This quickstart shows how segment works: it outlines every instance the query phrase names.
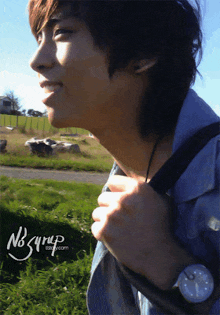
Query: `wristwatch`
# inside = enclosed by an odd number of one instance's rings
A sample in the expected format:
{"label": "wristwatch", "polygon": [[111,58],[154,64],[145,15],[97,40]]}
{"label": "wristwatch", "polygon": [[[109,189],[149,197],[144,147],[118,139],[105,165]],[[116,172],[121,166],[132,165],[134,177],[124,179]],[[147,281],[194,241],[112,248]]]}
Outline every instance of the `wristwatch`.
{"label": "wristwatch", "polygon": [[183,296],[188,302],[195,303],[200,303],[208,299],[212,293],[214,289],[214,282],[213,277],[209,270],[204,266],[200,264],[193,264],[195,265],[190,265],[185,268],[180,274],[176,283],[173,288],[174,288],[178,287],[180,291]]}

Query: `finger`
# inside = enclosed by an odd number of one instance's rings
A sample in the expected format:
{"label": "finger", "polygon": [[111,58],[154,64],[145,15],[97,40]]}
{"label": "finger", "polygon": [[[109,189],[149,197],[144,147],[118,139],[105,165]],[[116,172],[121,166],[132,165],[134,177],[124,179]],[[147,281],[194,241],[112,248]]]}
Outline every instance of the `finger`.
{"label": "finger", "polygon": [[117,203],[120,199],[121,195],[121,193],[117,192],[105,192],[101,194],[100,195],[98,198],[98,202],[99,206],[103,207],[107,207],[113,204],[113,203]]}
{"label": "finger", "polygon": [[107,207],[99,207],[95,209],[92,214],[92,219],[95,221],[101,221],[105,220],[108,209]]}
{"label": "finger", "polygon": [[137,185],[137,181],[136,179],[125,176],[117,175],[111,175],[106,184],[112,192],[123,192],[129,190],[130,190],[135,186]]}
{"label": "finger", "polygon": [[102,241],[102,229],[103,225],[102,223],[98,221],[99,222],[94,222],[91,227],[91,231],[94,236],[98,241]]}

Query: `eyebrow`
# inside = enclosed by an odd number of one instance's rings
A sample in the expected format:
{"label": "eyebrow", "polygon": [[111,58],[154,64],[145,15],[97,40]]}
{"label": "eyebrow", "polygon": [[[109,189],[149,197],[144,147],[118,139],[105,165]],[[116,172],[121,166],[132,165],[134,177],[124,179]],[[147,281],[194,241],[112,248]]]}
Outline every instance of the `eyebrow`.
{"label": "eyebrow", "polygon": [[60,22],[62,22],[60,21],[64,19],[51,18],[46,22],[45,27],[51,28],[56,24]]}
{"label": "eyebrow", "polygon": [[58,11],[52,15],[50,19],[54,20],[53,19],[61,20],[66,19],[72,17],[70,18],[74,18],[74,17],[73,13],[69,10],[66,9],[65,11],[65,9],[63,10]]}
{"label": "eyebrow", "polygon": [[59,23],[64,20],[70,18],[74,18],[73,14],[70,12],[66,10],[62,11],[56,13],[52,16],[51,17],[46,23],[45,26],[51,28],[56,24]]}
{"label": "eyebrow", "polygon": [[61,18],[61,15],[59,19],[57,15],[56,16],[52,16],[44,25],[36,34],[36,38],[37,37],[42,33],[42,29],[47,28],[52,29],[55,25],[59,23],[63,20],[67,18]]}

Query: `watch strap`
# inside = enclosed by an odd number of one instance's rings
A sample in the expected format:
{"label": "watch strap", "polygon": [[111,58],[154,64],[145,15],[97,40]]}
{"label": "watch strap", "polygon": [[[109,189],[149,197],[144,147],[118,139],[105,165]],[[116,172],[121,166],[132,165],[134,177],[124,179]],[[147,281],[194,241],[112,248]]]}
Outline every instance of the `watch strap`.
{"label": "watch strap", "polygon": [[153,284],[145,277],[140,274],[134,272],[119,262],[117,261],[119,267],[123,274],[129,281],[134,287],[151,301],[153,301],[154,305],[164,314],[169,315],[208,315],[212,307],[215,302],[220,296],[220,284],[217,288],[216,286],[213,296],[206,301],[198,304],[190,303],[184,299],[178,288],[169,290],[162,290],[157,287]]}

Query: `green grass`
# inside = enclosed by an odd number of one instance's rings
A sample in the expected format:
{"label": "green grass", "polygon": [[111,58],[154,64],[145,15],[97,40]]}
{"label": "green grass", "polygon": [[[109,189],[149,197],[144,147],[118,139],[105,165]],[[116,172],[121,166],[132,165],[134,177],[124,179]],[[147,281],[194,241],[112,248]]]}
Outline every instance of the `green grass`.
{"label": "green grass", "polygon": [[78,171],[97,172],[101,172],[101,173],[110,171],[112,166],[112,162],[106,161],[98,157],[94,160],[83,158],[83,157],[79,160],[62,159],[55,157],[48,157],[26,156],[22,156],[9,154],[5,154],[0,156],[0,165],[15,167],[23,167],[41,169],[67,170]]}
{"label": "green grass", "polygon": [[[23,180],[11,179],[1,176],[0,181],[1,199],[0,203],[1,223],[1,235],[0,239],[1,249],[1,295],[0,314],[9,315],[20,314],[35,315],[60,314],[66,315],[73,314],[87,314],[85,295],[89,279],[89,272],[96,241],[92,235],[90,229],[92,222],[91,213],[97,206],[97,198],[101,191],[101,186],[97,185],[77,183],[59,182],[48,180]],[[55,240],[57,234],[63,236],[65,240],[56,246],[60,246],[53,256],[51,249],[47,250],[42,242],[44,236],[48,238],[54,236],[51,240]],[[16,239],[20,226],[22,230],[16,247],[12,242],[9,249],[6,248],[12,233]],[[29,258],[25,259],[30,253],[30,248],[26,244],[31,240],[32,253]],[[23,233],[27,228],[27,236]],[[14,256],[18,261],[12,258],[10,254]]]}
{"label": "green grass", "polygon": [[59,129],[51,126],[49,122],[47,117],[31,117],[23,116],[7,115],[1,114],[0,117],[0,126],[7,126],[16,127],[18,123],[19,128],[20,127],[24,127],[26,131],[27,130],[31,129],[41,131],[50,132],[48,131],[53,131],[54,133],[59,132],[64,133],[66,132],[75,134],[76,133],[82,134],[86,134],[90,133],[85,129],[72,127],[73,128],[63,128]]}
{"label": "green grass", "polygon": [[[0,155],[0,165],[16,167],[25,167],[43,169],[68,170],[96,172],[110,172],[113,163],[113,159],[107,150],[103,147],[94,139],[90,138],[86,135],[82,135],[75,137],[62,137],[59,133],[55,134],[39,132],[33,130],[25,133],[20,133],[18,129],[14,129],[13,131],[9,131],[5,128],[1,128],[2,133],[0,138],[7,140],[6,153]],[[33,137],[40,139],[48,137],[55,140],[67,141],[71,143],[79,145],[81,153],[69,153],[59,152],[49,157],[39,157],[30,153],[29,148],[24,146],[25,142]]]}

